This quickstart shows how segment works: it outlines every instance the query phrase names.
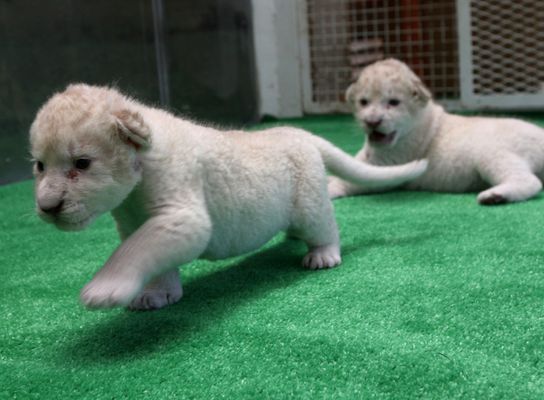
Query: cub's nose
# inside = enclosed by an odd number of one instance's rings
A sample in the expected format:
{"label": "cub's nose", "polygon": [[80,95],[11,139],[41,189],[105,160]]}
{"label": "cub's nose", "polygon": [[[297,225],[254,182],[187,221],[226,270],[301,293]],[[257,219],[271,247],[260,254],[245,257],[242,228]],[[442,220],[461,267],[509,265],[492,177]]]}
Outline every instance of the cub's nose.
{"label": "cub's nose", "polygon": [[382,119],[380,118],[378,119],[365,119],[364,121],[365,123],[368,127],[373,129],[378,127],[382,122]]}
{"label": "cub's nose", "polygon": [[38,206],[42,212],[43,212],[50,215],[55,215],[59,213],[62,209],[64,202],[63,200],[43,199],[42,200],[38,200]]}

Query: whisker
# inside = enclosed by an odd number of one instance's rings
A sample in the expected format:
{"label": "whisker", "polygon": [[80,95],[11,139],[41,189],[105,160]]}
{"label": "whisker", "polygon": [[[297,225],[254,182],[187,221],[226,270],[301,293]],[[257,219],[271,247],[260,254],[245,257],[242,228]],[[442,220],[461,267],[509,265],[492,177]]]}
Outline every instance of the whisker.
{"label": "whisker", "polygon": [[35,212],[34,211],[30,212],[31,211],[27,212],[26,212],[20,215],[20,218],[29,220],[33,219],[37,219],[38,218]]}

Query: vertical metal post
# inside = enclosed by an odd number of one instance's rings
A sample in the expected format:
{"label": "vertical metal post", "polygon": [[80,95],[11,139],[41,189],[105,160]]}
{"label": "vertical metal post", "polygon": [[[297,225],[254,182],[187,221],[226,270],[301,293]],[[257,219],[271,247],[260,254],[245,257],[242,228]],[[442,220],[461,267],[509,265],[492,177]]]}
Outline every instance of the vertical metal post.
{"label": "vertical metal post", "polygon": [[156,60],[160,102],[162,106],[170,106],[170,85],[168,69],[168,61],[166,52],[165,41],[164,7],[163,0],[151,0],[152,6],[153,27],[154,35],[155,52]]}
{"label": "vertical metal post", "polygon": [[475,99],[474,90],[473,63],[472,37],[471,2],[466,0],[456,0],[457,11],[459,67],[459,73],[461,96],[461,102],[464,107],[473,108],[478,106]]}

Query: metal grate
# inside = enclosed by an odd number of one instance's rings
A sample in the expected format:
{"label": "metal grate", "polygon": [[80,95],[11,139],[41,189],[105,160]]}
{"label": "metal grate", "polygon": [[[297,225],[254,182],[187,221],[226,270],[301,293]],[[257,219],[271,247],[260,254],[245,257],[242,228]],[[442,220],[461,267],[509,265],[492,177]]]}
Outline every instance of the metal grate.
{"label": "metal grate", "polygon": [[472,1],[470,6],[471,18],[472,52],[473,92],[478,95],[511,94],[535,94],[544,92],[544,31],[543,27],[544,15],[544,2],[540,0],[520,0],[516,1],[487,0],[483,1]]}
{"label": "metal grate", "polygon": [[401,59],[411,66],[430,88],[437,99],[452,99],[457,100],[460,96],[457,48],[456,17],[455,0],[307,0],[311,89],[311,101],[319,105],[328,104],[341,104],[344,100],[344,92],[362,67],[376,60],[389,57]]}

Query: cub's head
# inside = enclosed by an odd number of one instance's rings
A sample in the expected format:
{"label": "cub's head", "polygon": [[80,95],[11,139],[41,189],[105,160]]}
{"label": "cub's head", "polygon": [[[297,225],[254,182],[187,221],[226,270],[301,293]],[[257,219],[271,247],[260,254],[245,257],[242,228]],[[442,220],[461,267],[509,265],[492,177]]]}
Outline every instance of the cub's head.
{"label": "cub's head", "polygon": [[64,92],[55,94],[39,111],[30,129],[31,154],[34,160],[35,190],[35,200],[38,215],[45,221],[54,224],[61,230],[79,230],[84,228],[98,216],[115,208],[124,200],[141,178],[141,168],[138,154],[150,146],[150,131],[140,115],[134,109],[134,103],[113,89],[78,84],[69,86]]}
{"label": "cub's head", "polygon": [[363,69],[357,81],[348,88],[346,94],[346,100],[353,105],[355,115],[367,134],[367,138],[370,144],[378,146],[393,146],[397,140],[411,131],[418,117],[418,113],[424,108],[431,99],[431,94],[422,82],[408,66],[402,62],[394,59],[387,59],[370,65]]}

